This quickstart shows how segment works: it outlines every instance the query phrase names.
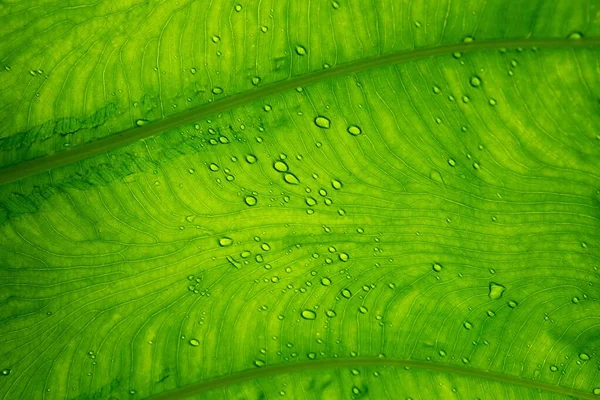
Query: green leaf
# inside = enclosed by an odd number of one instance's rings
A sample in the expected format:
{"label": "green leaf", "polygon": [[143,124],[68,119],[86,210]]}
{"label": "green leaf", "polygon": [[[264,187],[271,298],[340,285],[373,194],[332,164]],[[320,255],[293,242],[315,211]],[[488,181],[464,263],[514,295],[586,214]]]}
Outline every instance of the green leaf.
{"label": "green leaf", "polygon": [[0,398],[4,399],[355,398],[425,399],[440,398],[600,398],[599,322],[600,206],[600,84],[599,76],[600,10],[595,2],[575,6],[572,1],[541,2],[397,1],[230,2],[226,1],[43,3],[27,0],[3,5],[0,12],[0,245]]}

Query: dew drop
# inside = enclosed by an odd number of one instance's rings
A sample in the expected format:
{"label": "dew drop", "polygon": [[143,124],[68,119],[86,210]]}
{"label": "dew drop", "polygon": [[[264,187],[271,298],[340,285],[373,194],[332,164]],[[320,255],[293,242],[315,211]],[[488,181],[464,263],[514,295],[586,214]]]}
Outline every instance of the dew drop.
{"label": "dew drop", "polygon": [[340,253],[339,256],[340,261],[345,262],[347,262],[349,259],[349,255],[346,253]]}
{"label": "dew drop", "polygon": [[337,315],[335,311],[330,309],[326,311],[326,316],[330,318],[332,318],[336,316]]}
{"label": "dew drop", "polygon": [[587,353],[581,353],[580,352],[579,357],[582,361],[587,361],[591,358],[590,357]]}
{"label": "dew drop", "polygon": [[567,38],[570,39],[577,40],[583,38],[583,34],[580,32],[573,32],[569,34]]}
{"label": "dew drop", "polygon": [[339,190],[341,189],[343,185],[342,182],[336,179],[332,179],[331,184],[334,189]]}
{"label": "dew drop", "polygon": [[248,156],[247,154],[245,158],[248,163],[251,164],[255,163],[257,160],[257,159],[254,155],[250,154]]}
{"label": "dew drop", "polygon": [[332,282],[330,278],[325,277],[321,279],[321,284],[324,286],[330,286]]}
{"label": "dew drop", "polygon": [[359,308],[359,312],[362,314],[366,314],[368,311],[368,309],[364,306],[360,306]]}
{"label": "dew drop", "polygon": [[436,272],[441,272],[442,268],[443,268],[441,264],[437,263],[435,263],[432,265],[432,269]]}
{"label": "dew drop", "polygon": [[477,76],[472,76],[469,81],[471,86],[476,88],[481,86],[481,79]]}
{"label": "dew drop", "polygon": [[558,367],[556,365],[552,365],[549,367],[550,371],[555,372],[559,371],[558,370]]}
{"label": "dew drop", "polygon": [[138,126],[142,126],[148,123],[149,123],[149,121],[145,119],[139,119],[136,121],[136,125]]}
{"label": "dew drop", "polygon": [[196,68],[191,68],[190,71],[192,75],[196,74],[197,71]]}
{"label": "dew drop", "polygon": [[305,200],[306,204],[309,206],[313,206],[317,204],[317,200],[312,197],[307,197]]}
{"label": "dew drop", "polygon": [[300,183],[299,179],[293,174],[291,173],[285,173],[284,176],[284,181],[289,184],[294,185],[296,185]]}
{"label": "dew drop", "polygon": [[242,9],[242,5],[240,4],[236,4],[234,8],[236,12],[240,12]]}
{"label": "dew drop", "polygon": [[321,116],[317,116],[314,121],[314,122],[316,125],[317,126],[324,129],[329,129],[331,123],[329,119],[325,117]]}
{"label": "dew drop", "polygon": [[433,86],[433,90],[432,88],[434,94],[438,94],[441,93],[441,89],[437,86]]}
{"label": "dew drop", "polygon": [[190,345],[194,347],[196,347],[200,345],[200,342],[196,339],[190,339],[189,342]]}
{"label": "dew drop", "polygon": [[471,330],[473,327],[474,326],[470,323],[471,322],[465,321],[463,325],[464,328],[468,330]]}
{"label": "dew drop", "polygon": [[515,301],[512,300],[508,302],[508,306],[513,309],[517,307],[518,303]]}
{"label": "dew drop", "polygon": [[218,43],[220,41],[220,37],[216,35],[213,35],[212,38],[211,38],[214,43]]}
{"label": "dew drop", "polygon": [[223,89],[220,87],[215,87],[212,89],[212,93],[215,94],[221,94],[223,93]]}
{"label": "dew drop", "polygon": [[287,172],[288,170],[288,166],[285,162],[281,161],[276,161],[273,165],[273,167],[276,171],[281,172]]}
{"label": "dew drop", "polygon": [[257,204],[257,200],[256,197],[252,196],[246,196],[244,200],[245,200],[245,203],[249,206],[254,206]]}
{"label": "dew drop", "polygon": [[471,36],[467,36],[463,39],[463,43],[472,43],[474,40],[475,39]]}
{"label": "dew drop", "polygon": [[343,289],[341,292],[341,294],[343,297],[348,299],[351,298],[352,294],[350,290],[348,289]]}
{"label": "dew drop", "polygon": [[261,78],[257,76],[253,76],[255,77],[252,77],[251,82],[253,86],[258,86],[261,82]]}
{"label": "dew drop", "polygon": [[593,394],[599,396],[600,396],[600,387],[595,388],[593,390]]}
{"label": "dew drop", "polygon": [[0,373],[4,376],[8,376],[11,372],[11,370],[7,368],[5,369],[3,369]]}
{"label": "dew drop", "polygon": [[503,294],[506,289],[506,287],[500,284],[495,283],[490,281],[489,286],[489,291],[488,295],[490,299],[495,300],[500,299],[503,295]]}
{"label": "dew drop", "polygon": [[449,160],[448,158],[448,164],[453,167],[457,164],[456,163],[454,159],[450,158]]}
{"label": "dew drop", "polygon": [[305,47],[301,46],[302,45],[297,45],[295,49],[296,53],[301,56],[307,55],[306,54],[307,52]]}
{"label": "dew drop", "polygon": [[214,163],[212,163],[209,165],[209,169],[214,172],[218,171],[220,169],[218,165]]}
{"label": "dew drop", "polygon": [[304,319],[309,320],[313,320],[316,318],[316,314],[314,311],[310,310],[303,310],[301,313],[301,317]]}
{"label": "dew drop", "polygon": [[355,125],[350,125],[347,130],[351,135],[356,136],[360,135],[362,133],[361,128]]}
{"label": "dew drop", "polygon": [[259,368],[262,367],[264,367],[266,364],[267,363],[263,360],[258,359],[254,361],[254,365]]}
{"label": "dew drop", "polygon": [[232,239],[228,237],[221,237],[218,242],[221,247],[225,247],[229,246],[233,244],[233,239]]}

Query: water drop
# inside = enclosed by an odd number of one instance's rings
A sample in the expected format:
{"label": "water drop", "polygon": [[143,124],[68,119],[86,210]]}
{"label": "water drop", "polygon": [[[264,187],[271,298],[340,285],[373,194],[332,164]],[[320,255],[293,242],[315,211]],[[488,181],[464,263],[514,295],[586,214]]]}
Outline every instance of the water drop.
{"label": "water drop", "polygon": [[8,376],[11,372],[11,370],[7,368],[5,370],[4,368],[1,372],[2,375],[4,376]]}
{"label": "water drop", "polygon": [[189,342],[190,345],[194,347],[196,347],[200,345],[200,342],[196,339],[190,339]]}
{"label": "water drop", "polygon": [[439,354],[441,357],[445,357],[447,353],[443,350],[439,350]]}
{"label": "water drop", "polygon": [[251,164],[255,163],[257,160],[257,159],[254,155],[250,154],[248,156],[247,154],[245,158],[248,163]]}
{"label": "water drop", "polygon": [[496,315],[494,311],[493,310],[489,310],[488,309],[487,314],[490,317],[494,317]]}
{"label": "water drop", "polygon": [[258,359],[259,360],[255,360],[254,363],[255,366],[261,368],[259,367],[264,367],[266,364],[266,362],[262,360]]}
{"label": "water drop", "polygon": [[191,68],[190,71],[192,75],[196,74],[197,71],[196,68]]}
{"label": "water drop", "polygon": [[325,129],[329,129],[331,123],[329,119],[325,117],[321,116],[317,116],[314,121],[315,124],[319,127]]}
{"label": "water drop", "polygon": [[512,300],[508,302],[508,306],[513,309],[517,307],[518,303],[515,301]]}
{"label": "water drop", "polygon": [[246,196],[245,199],[245,203],[249,206],[255,206],[257,204],[257,200],[256,197],[252,196]]}
{"label": "water drop", "polygon": [[215,94],[221,94],[223,93],[223,89],[220,87],[215,87],[212,89],[212,93]]}
{"label": "water drop", "polygon": [[336,0],[332,1],[332,7],[337,10],[340,8],[340,4],[336,1],[334,1]]}
{"label": "water drop", "polygon": [[273,165],[273,167],[276,171],[281,172],[287,172],[288,170],[288,166],[285,162],[281,161],[276,161]]}
{"label": "water drop", "polygon": [[309,206],[313,206],[317,204],[317,200],[312,197],[307,197],[305,200],[306,204]]}
{"label": "water drop", "polygon": [[578,40],[579,39],[583,38],[583,34],[580,32],[573,32],[568,35],[568,39]]}
{"label": "water drop", "polygon": [[343,262],[345,262],[349,260],[349,255],[346,253],[340,253],[339,255],[339,259]]}
{"label": "water drop", "polygon": [[454,159],[450,158],[449,160],[448,158],[448,164],[453,167],[457,164],[456,163]]}
{"label": "water drop", "polygon": [[324,286],[330,286],[332,282],[330,278],[325,277],[321,279],[321,284]]}
{"label": "water drop", "polygon": [[359,312],[363,314],[365,314],[369,311],[368,310],[366,307],[362,306],[359,307]]}
{"label": "water drop", "polygon": [[257,76],[253,76],[255,77],[252,77],[251,82],[253,86],[258,86],[261,82],[261,78]]}
{"label": "water drop", "polygon": [[326,312],[326,316],[330,318],[332,318],[336,316],[337,315],[335,311],[333,310],[327,310]]}
{"label": "water drop", "polygon": [[350,290],[348,289],[343,289],[341,292],[341,294],[343,297],[348,299],[352,297],[352,294]]}
{"label": "water drop", "polygon": [[347,130],[351,135],[356,136],[360,135],[362,133],[361,128],[355,125],[350,125]]}
{"label": "water drop", "polygon": [[475,39],[471,36],[467,36],[463,39],[463,43],[472,43],[474,40]]}
{"label": "water drop", "polygon": [[312,352],[311,352],[309,353],[308,353],[307,357],[312,360],[316,359],[316,353]]}
{"label": "water drop", "polygon": [[442,269],[443,268],[441,264],[437,263],[435,263],[432,265],[432,269],[436,272],[440,272]]}
{"label": "water drop", "polygon": [[220,41],[220,37],[216,35],[213,35],[212,38],[211,38],[214,43],[218,43]]}
{"label": "water drop", "polygon": [[441,89],[437,86],[433,86],[433,90],[432,88],[434,94],[438,94],[441,93]]}
{"label": "water drop", "polygon": [[145,119],[139,119],[136,121],[136,125],[139,126],[141,126],[146,124],[150,122],[149,121]]}
{"label": "water drop", "polygon": [[593,394],[596,395],[600,395],[600,387],[595,388],[593,390]]}
{"label": "water drop", "polygon": [[476,88],[481,86],[481,79],[477,76],[472,76],[469,82],[471,86]]}
{"label": "water drop", "polygon": [[580,353],[579,356],[580,359],[584,361],[588,361],[590,358],[590,356],[586,353]]}
{"label": "water drop", "polygon": [[506,287],[500,284],[495,283],[490,281],[489,286],[489,291],[488,295],[492,300],[496,300],[502,298],[503,294],[506,289]]}
{"label": "water drop", "polygon": [[456,59],[460,59],[462,56],[463,55],[459,52],[455,52],[454,51],[453,56]]}
{"label": "water drop", "polygon": [[332,179],[331,184],[333,188],[337,190],[341,189],[343,185],[342,182],[336,179]]}
{"label": "water drop", "polygon": [[242,9],[242,5],[240,4],[236,4],[234,8],[236,12],[240,12]]}
{"label": "water drop", "polygon": [[221,237],[218,242],[221,247],[225,247],[229,246],[233,244],[233,239],[232,239],[228,237]]}
{"label": "water drop", "polygon": [[285,173],[284,176],[284,181],[289,184],[294,185],[296,185],[300,183],[299,179],[293,174],[291,173]]}
{"label": "water drop", "polygon": [[264,26],[261,26],[260,30],[262,31],[260,32],[267,33],[268,31],[268,27],[263,25]]}
{"label": "water drop", "polygon": [[471,322],[465,321],[463,325],[464,328],[468,330],[471,330],[473,327],[474,326],[470,323]]}
{"label": "water drop", "polygon": [[550,371],[555,372],[559,371],[558,370],[558,367],[556,365],[552,365],[549,367]]}
{"label": "water drop", "polygon": [[297,54],[301,56],[307,55],[306,54],[306,48],[300,45],[297,45],[295,49]]}
{"label": "water drop", "polygon": [[220,169],[218,165],[214,163],[212,163],[209,165],[209,169],[214,172],[218,171]]}
{"label": "water drop", "polygon": [[313,320],[316,318],[316,314],[314,311],[310,310],[303,310],[301,313],[301,317],[307,320]]}

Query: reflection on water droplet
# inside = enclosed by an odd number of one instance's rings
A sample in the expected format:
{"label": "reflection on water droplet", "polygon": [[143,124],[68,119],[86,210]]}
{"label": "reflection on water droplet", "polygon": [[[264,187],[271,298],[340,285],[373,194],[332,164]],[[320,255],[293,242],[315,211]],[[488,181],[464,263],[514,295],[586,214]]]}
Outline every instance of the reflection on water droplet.
{"label": "reflection on water droplet", "polygon": [[489,291],[488,295],[491,299],[496,300],[501,298],[503,294],[506,289],[506,287],[500,284],[495,283],[490,281],[489,286]]}
{"label": "reflection on water droplet", "polygon": [[317,126],[324,129],[329,129],[330,127],[331,121],[327,118],[323,116],[317,116],[314,121]]}
{"label": "reflection on water droplet", "polygon": [[310,310],[303,310],[301,313],[301,317],[307,320],[313,320],[316,318],[316,314],[314,311]]}
{"label": "reflection on water droplet", "polygon": [[8,376],[11,372],[11,370],[7,368],[5,370],[4,368],[1,372],[2,375],[4,376]]}

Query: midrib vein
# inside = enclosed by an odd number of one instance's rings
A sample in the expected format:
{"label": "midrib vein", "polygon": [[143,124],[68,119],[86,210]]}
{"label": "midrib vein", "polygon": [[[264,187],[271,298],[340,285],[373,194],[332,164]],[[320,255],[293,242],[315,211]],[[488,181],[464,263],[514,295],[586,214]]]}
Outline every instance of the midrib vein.
{"label": "midrib vein", "polygon": [[406,367],[440,373],[448,373],[518,386],[531,389],[537,389],[557,394],[583,399],[595,400],[599,398],[590,392],[586,392],[574,389],[500,373],[455,365],[413,360],[408,360],[389,358],[341,358],[298,362],[291,364],[283,364],[251,369],[224,376],[202,381],[146,398],[149,400],[167,400],[184,399],[207,391],[266,377],[329,368],[386,367]]}
{"label": "midrib vein", "polygon": [[497,50],[501,48],[562,48],[592,47],[600,45],[600,37],[577,39],[525,39],[485,40],[463,43],[435,46],[387,54],[381,56],[354,61],[270,84],[187,110],[139,127],[134,127],[113,135],[66,150],[16,164],[0,169],[0,185],[83,160],[158,134],[185,124],[192,123],[201,119],[296,87],[305,86],[336,77],[347,75],[378,67],[456,52],[462,53],[489,50]]}

